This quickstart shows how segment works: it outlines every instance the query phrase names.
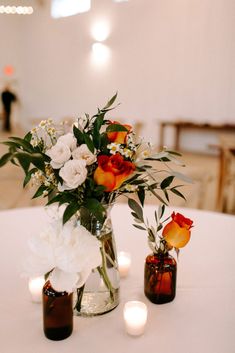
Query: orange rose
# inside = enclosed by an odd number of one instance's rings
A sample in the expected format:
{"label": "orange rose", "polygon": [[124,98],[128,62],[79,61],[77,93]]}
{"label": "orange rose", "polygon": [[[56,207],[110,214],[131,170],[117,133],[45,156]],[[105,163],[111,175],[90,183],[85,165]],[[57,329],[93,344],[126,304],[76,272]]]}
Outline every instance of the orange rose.
{"label": "orange rose", "polygon": [[98,166],[94,174],[94,180],[98,185],[102,185],[106,187],[105,191],[108,192],[115,190],[121,186],[121,185],[135,169],[135,165],[131,162],[125,161],[121,155],[117,153],[117,154],[110,156],[104,155],[98,156]]}
{"label": "orange rose", "polygon": [[120,122],[115,121],[110,124],[110,125],[115,124],[125,127],[128,131],[110,132],[107,133],[107,136],[110,142],[113,142],[123,144],[127,141],[126,140],[127,135],[132,128],[132,126],[125,124],[124,125],[119,123]]}
{"label": "orange rose", "polygon": [[190,230],[192,226],[193,222],[193,221],[188,218],[186,218],[182,215],[178,213],[173,212],[171,216],[173,220],[169,222],[164,228],[162,234],[164,238],[167,242],[170,245],[176,248],[180,248],[185,246],[188,242],[190,238],[191,232]]}

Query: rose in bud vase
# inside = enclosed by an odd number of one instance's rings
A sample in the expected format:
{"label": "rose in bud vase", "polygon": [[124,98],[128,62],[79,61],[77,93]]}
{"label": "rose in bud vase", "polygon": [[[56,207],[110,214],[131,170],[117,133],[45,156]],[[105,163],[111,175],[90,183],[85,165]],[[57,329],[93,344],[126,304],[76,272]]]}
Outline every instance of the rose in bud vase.
{"label": "rose in bud vase", "polygon": [[[191,229],[193,225],[193,221],[188,218],[185,218],[182,214],[173,212],[171,216],[171,221],[164,226],[162,225],[169,220],[170,216],[164,220],[162,219],[165,211],[165,206],[163,205],[158,207],[158,212],[155,212],[156,227],[150,226],[148,220],[145,221],[143,213],[143,207],[134,200],[129,200],[129,205],[132,210],[132,214],[136,223],[134,225],[136,228],[147,231],[148,237],[148,243],[152,252],[151,254],[147,256],[145,261],[144,282],[144,291],[147,298],[152,302],[156,304],[161,304],[170,302],[175,298],[176,292],[177,268],[177,263],[175,258],[170,253],[171,250],[175,250],[178,257],[179,249],[185,246],[190,239],[191,233]],[[162,231],[161,235],[159,232]]]}
{"label": "rose in bud vase", "polygon": [[[159,152],[156,147],[136,136],[131,125],[105,118],[114,108],[114,103],[118,95],[116,93],[102,109],[98,109],[97,113],[91,116],[87,114],[74,120],[73,125],[58,124],[51,119],[45,120],[26,134],[24,138],[12,137],[3,143],[9,147],[9,151],[0,158],[0,168],[9,162],[21,167],[25,173],[23,185],[32,185],[36,189],[33,198],[43,197],[47,206],[56,204],[63,213],[54,230],[50,230],[53,236],[46,234],[51,240],[51,248],[47,255],[47,266],[35,266],[36,272],[42,272],[47,275],[54,290],[62,292],[76,291],[77,295],[75,306],[77,313],[81,315],[97,315],[105,313],[115,308],[119,302],[119,276],[114,235],[112,230],[111,215],[111,208],[119,197],[124,194],[129,198],[134,193],[143,206],[147,192],[155,196],[160,204],[167,204],[169,200],[169,194],[173,194],[185,198],[179,190],[180,186],[175,181],[179,179],[188,180],[184,175],[173,170],[172,165],[180,165],[179,154],[166,148]],[[44,248],[41,244],[43,237],[39,236],[38,244],[35,238],[33,248],[36,253]],[[94,243],[84,243],[85,228],[87,236],[97,241]],[[98,243],[99,255],[93,255],[93,251],[97,249]],[[90,255],[76,260],[82,253]],[[56,259],[53,248],[58,250]],[[37,261],[44,256],[36,255]]]}

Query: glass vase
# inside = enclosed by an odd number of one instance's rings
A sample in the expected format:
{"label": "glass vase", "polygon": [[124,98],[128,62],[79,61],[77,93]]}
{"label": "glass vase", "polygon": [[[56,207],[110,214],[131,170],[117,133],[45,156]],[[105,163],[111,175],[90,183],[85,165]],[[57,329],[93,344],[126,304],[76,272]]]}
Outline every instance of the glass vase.
{"label": "glass vase", "polygon": [[54,340],[62,340],[70,336],[73,330],[73,293],[68,294],[67,292],[58,292],[53,289],[49,281],[47,281],[43,288],[43,327],[45,336],[49,339]]}
{"label": "glass vase", "polygon": [[171,302],[175,297],[176,291],[176,287],[177,265],[176,261],[169,253],[161,254],[154,254],[148,255],[145,261],[144,287],[144,291],[147,298],[152,302],[156,304],[161,304]]}
{"label": "glass vase", "polygon": [[92,271],[88,279],[83,287],[77,289],[77,297],[75,307],[75,314],[83,316],[92,316],[104,314],[114,309],[119,303],[119,275],[117,257],[116,248],[110,215],[111,206],[104,206],[104,221],[103,223],[97,220],[87,209],[83,208],[80,211],[80,224],[82,225],[101,241],[101,248],[102,264]]}

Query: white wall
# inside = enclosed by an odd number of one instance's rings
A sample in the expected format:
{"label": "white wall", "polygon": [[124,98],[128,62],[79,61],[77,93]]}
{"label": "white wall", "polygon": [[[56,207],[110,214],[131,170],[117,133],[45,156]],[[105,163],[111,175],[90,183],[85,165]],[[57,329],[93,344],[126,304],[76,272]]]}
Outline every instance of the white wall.
{"label": "white wall", "polygon": [[[77,115],[84,112],[94,113],[97,106],[102,106],[111,95],[118,90],[121,105],[113,114],[129,121],[142,120],[147,123],[145,134],[155,142],[158,129],[156,120],[167,119],[191,119],[195,121],[221,123],[226,122],[235,123],[235,0],[132,0],[122,3],[115,3],[110,0],[92,0],[92,11],[68,18],[54,20],[50,18],[49,4],[34,14],[20,19],[20,48],[16,47],[21,58],[21,62],[15,62],[15,52],[11,46],[2,53],[1,48],[0,64],[12,60],[19,70],[19,89],[22,105],[22,118],[26,121],[34,117],[52,116],[57,119],[69,115]],[[90,59],[92,40],[90,33],[90,28],[95,19],[100,17],[106,18],[111,23],[111,32],[106,44],[111,48],[111,59],[103,68],[93,67]],[[4,28],[9,37],[19,38],[16,15],[14,26],[12,18],[0,16],[0,29]]]}

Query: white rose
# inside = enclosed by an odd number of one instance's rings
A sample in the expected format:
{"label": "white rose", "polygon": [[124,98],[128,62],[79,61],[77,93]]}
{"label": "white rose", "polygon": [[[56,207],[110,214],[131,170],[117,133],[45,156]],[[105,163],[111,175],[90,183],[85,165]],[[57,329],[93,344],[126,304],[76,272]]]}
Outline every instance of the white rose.
{"label": "white rose", "polygon": [[96,161],[96,157],[88,148],[86,144],[82,144],[82,145],[76,148],[72,153],[72,157],[77,160],[83,159],[86,163],[86,165],[90,165],[94,163]]}
{"label": "white rose", "polygon": [[77,146],[77,141],[73,134],[73,133],[70,132],[62,136],[60,136],[57,142],[60,142],[68,146],[72,152]]}
{"label": "white rose", "polygon": [[68,160],[60,170],[59,174],[63,180],[64,182],[62,186],[61,185],[59,191],[74,189],[76,188],[84,182],[87,176],[87,173],[86,164],[84,160]]}
{"label": "white rose", "polygon": [[46,152],[46,156],[47,155],[51,158],[51,162],[50,163],[52,167],[52,168],[57,169],[61,168],[64,164],[65,162],[69,160],[71,156],[71,152],[68,146],[60,142],[57,142],[53,147]]}

